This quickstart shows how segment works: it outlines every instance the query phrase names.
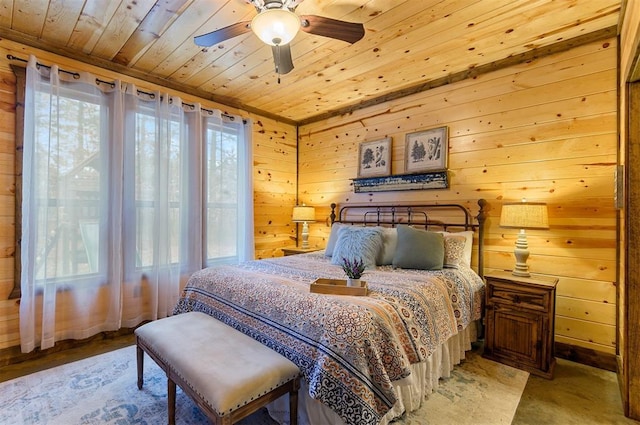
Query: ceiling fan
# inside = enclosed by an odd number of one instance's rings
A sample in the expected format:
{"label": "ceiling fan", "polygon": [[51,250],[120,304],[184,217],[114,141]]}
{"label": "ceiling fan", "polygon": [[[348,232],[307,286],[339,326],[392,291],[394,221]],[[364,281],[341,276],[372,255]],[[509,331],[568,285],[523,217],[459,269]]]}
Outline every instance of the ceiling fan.
{"label": "ceiling fan", "polygon": [[313,34],[341,40],[350,43],[354,43],[364,37],[364,26],[360,23],[353,23],[315,15],[298,15],[294,13],[295,9],[303,0],[245,0],[249,3],[254,5],[258,13],[251,21],[239,22],[206,34],[194,37],[195,44],[199,46],[208,47],[245,33],[252,31],[264,42],[272,46],[276,74],[287,74],[294,68],[289,44],[300,30]]}

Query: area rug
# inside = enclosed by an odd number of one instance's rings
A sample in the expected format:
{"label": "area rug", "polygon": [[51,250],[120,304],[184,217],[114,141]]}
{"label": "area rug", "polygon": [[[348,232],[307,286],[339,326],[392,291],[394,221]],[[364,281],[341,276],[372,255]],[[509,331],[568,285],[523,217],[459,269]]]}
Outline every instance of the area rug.
{"label": "area rug", "polygon": [[[149,358],[145,357],[144,386],[142,390],[137,389],[135,345],[22,377],[0,384],[0,424],[40,424],[73,425],[77,424],[154,425],[167,423],[166,377],[160,368]],[[450,378],[441,380],[438,390],[425,401],[420,409],[393,422],[397,425],[432,425],[436,424],[477,425],[510,424],[528,378],[528,373],[484,359],[475,351],[471,351],[464,362],[453,371]],[[176,408],[177,425],[201,425],[210,423],[193,402],[178,387]],[[264,409],[239,422],[242,425],[275,425]]]}

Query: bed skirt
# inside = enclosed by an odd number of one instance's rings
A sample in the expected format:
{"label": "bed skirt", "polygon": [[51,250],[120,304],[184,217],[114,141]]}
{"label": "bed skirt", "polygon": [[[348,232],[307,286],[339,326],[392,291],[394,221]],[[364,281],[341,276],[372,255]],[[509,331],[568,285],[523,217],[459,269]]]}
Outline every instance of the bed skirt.
{"label": "bed skirt", "polygon": [[[411,365],[411,374],[407,377],[394,383],[394,388],[398,396],[398,400],[391,409],[380,421],[380,425],[386,425],[391,421],[401,416],[406,412],[411,412],[420,408],[423,400],[427,399],[430,394],[437,389],[441,378],[448,378],[455,365],[459,364],[465,357],[465,353],[471,349],[471,343],[477,341],[477,327],[476,322],[472,322],[467,328],[452,337],[433,352],[426,361]],[[299,392],[298,425],[344,425],[342,419],[332,410],[327,406],[309,396],[306,382],[302,380]],[[289,423],[288,398],[282,397],[267,406],[270,416],[280,424],[285,425]]]}

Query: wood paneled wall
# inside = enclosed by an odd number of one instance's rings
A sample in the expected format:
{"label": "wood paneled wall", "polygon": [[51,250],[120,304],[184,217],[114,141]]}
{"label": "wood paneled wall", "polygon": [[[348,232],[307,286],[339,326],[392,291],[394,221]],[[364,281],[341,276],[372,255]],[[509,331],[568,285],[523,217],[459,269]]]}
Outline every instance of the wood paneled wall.
{"label": "wood paneled wall", "polygon": [[626,5],[620,27],[620,105],[620,155],[619,162],[624,168],[624,205],[620,214],[619,239],[620,254],[619,258],[618,319],[618,373],[625,415],[640,421],[640,335],[637,331],[637,326],[640,321],[640,266],[638,260],[640,256],[640,229],[635,218],[640,212],[639,186],[640,178],[639,168],[640,158],[640,1],[630,0]]}
{"label": "wood paneled wall", "polygon": [[[613,356],[616,345],[616,211],[614,205],[614,172],[617,158],[616,39],[608,39],[414,95],[299,127],[299,197],[301,202],[320,207],[316,212],[321,221],[310,226],[310,244],[324,246],[330,230],[324,222],[330,203],[411,201],[464,203],[477,212],[476,199],[486,198],[490,205],[486,238],[485,271],[512,268],[515,262],[513,251],[517,230],[499,228],[501,202],[527,200],[548,203],[551,229],[528,232],[531,272],[559,277],[556,319],[556,342]],[[353,193],[351,180],[357,173],[358,143],[390,136],[393,140],[392,174],[404,173],[405,137],[407,133],[442,126],[449,127],[449,189],[395,192]]]}
{"label": "wood paneled wall", "polygon": [[253,141],[254,145],[254,165],[253,169],[254,179],[254,222],[255,252],[256,258],[267,258],[282,255],[281,248],[295,246],[296,229],[295,224],[291,222],[292,209],[296,202],[297,147],[296,142],[296,130],[294,126],[256,117],[254,121]]}
{"label": "wood paneled wall", "polygon": [[0,40],[0,327],[0,349],[19,346],[18,300],[8,298],[14,283],[15,225],[15,78],[7,58],[8,53],[26,59],[31,52],[43,63],[59,63],[64,69],[89,71],[105,79],[120,79],[133,82],[143,89],[168,91],[189,102],[200,102],[206,107],[220,109],[229,113],[250,117],[253,121],[253,169],[255,229],[255,256],[261,258],[282,255],[280,248],[295,245],[295,227],[291,222],[291,210],[296,200],[296,174],[297,170],[296,145],[296,126],[274,120],[170,90],[112,72],[5,40]]}

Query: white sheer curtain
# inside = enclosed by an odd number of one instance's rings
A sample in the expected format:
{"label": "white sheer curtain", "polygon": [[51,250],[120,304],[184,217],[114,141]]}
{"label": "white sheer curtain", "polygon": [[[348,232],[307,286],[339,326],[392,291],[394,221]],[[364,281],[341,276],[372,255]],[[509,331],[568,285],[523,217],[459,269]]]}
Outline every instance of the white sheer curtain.
{"label": "white sheer curtain", "polygon": [[[170,315],[178,297],[181,286],[192,272],[210,264],[242,261],[253,257],[253,231],[250,124],[237,117],[224,116],[220,111],[209,111],[161,93],[144,93],[131,84],[97,84],[95,75],[63,72],[56,67],[39,67],[33,56],[27,65],[23,165],[23,223],[20,325],[22,352],[29,352],[36,347],[49,348],[58,340],[85,338],[102,331],[134,326],[145,320],[152,320]],[[229,228],[235,232],[233,238],[229,238]]]}
{"label": "white sheer curtain", "polygon": [[[227,262],[231,259],[241,261],[253,259],[254,253],[252,167],[237,158],[252,158],[251,138],[250,126],[244,125],[240,117],[225,118],[217,111],[202,111],[205,117],[203,125],[204,137],[204,147],[205,209],[206,245],[204,249],[207,266],[213,266],[221,262]],[[237,140],[245,140],[239,144]]]}

